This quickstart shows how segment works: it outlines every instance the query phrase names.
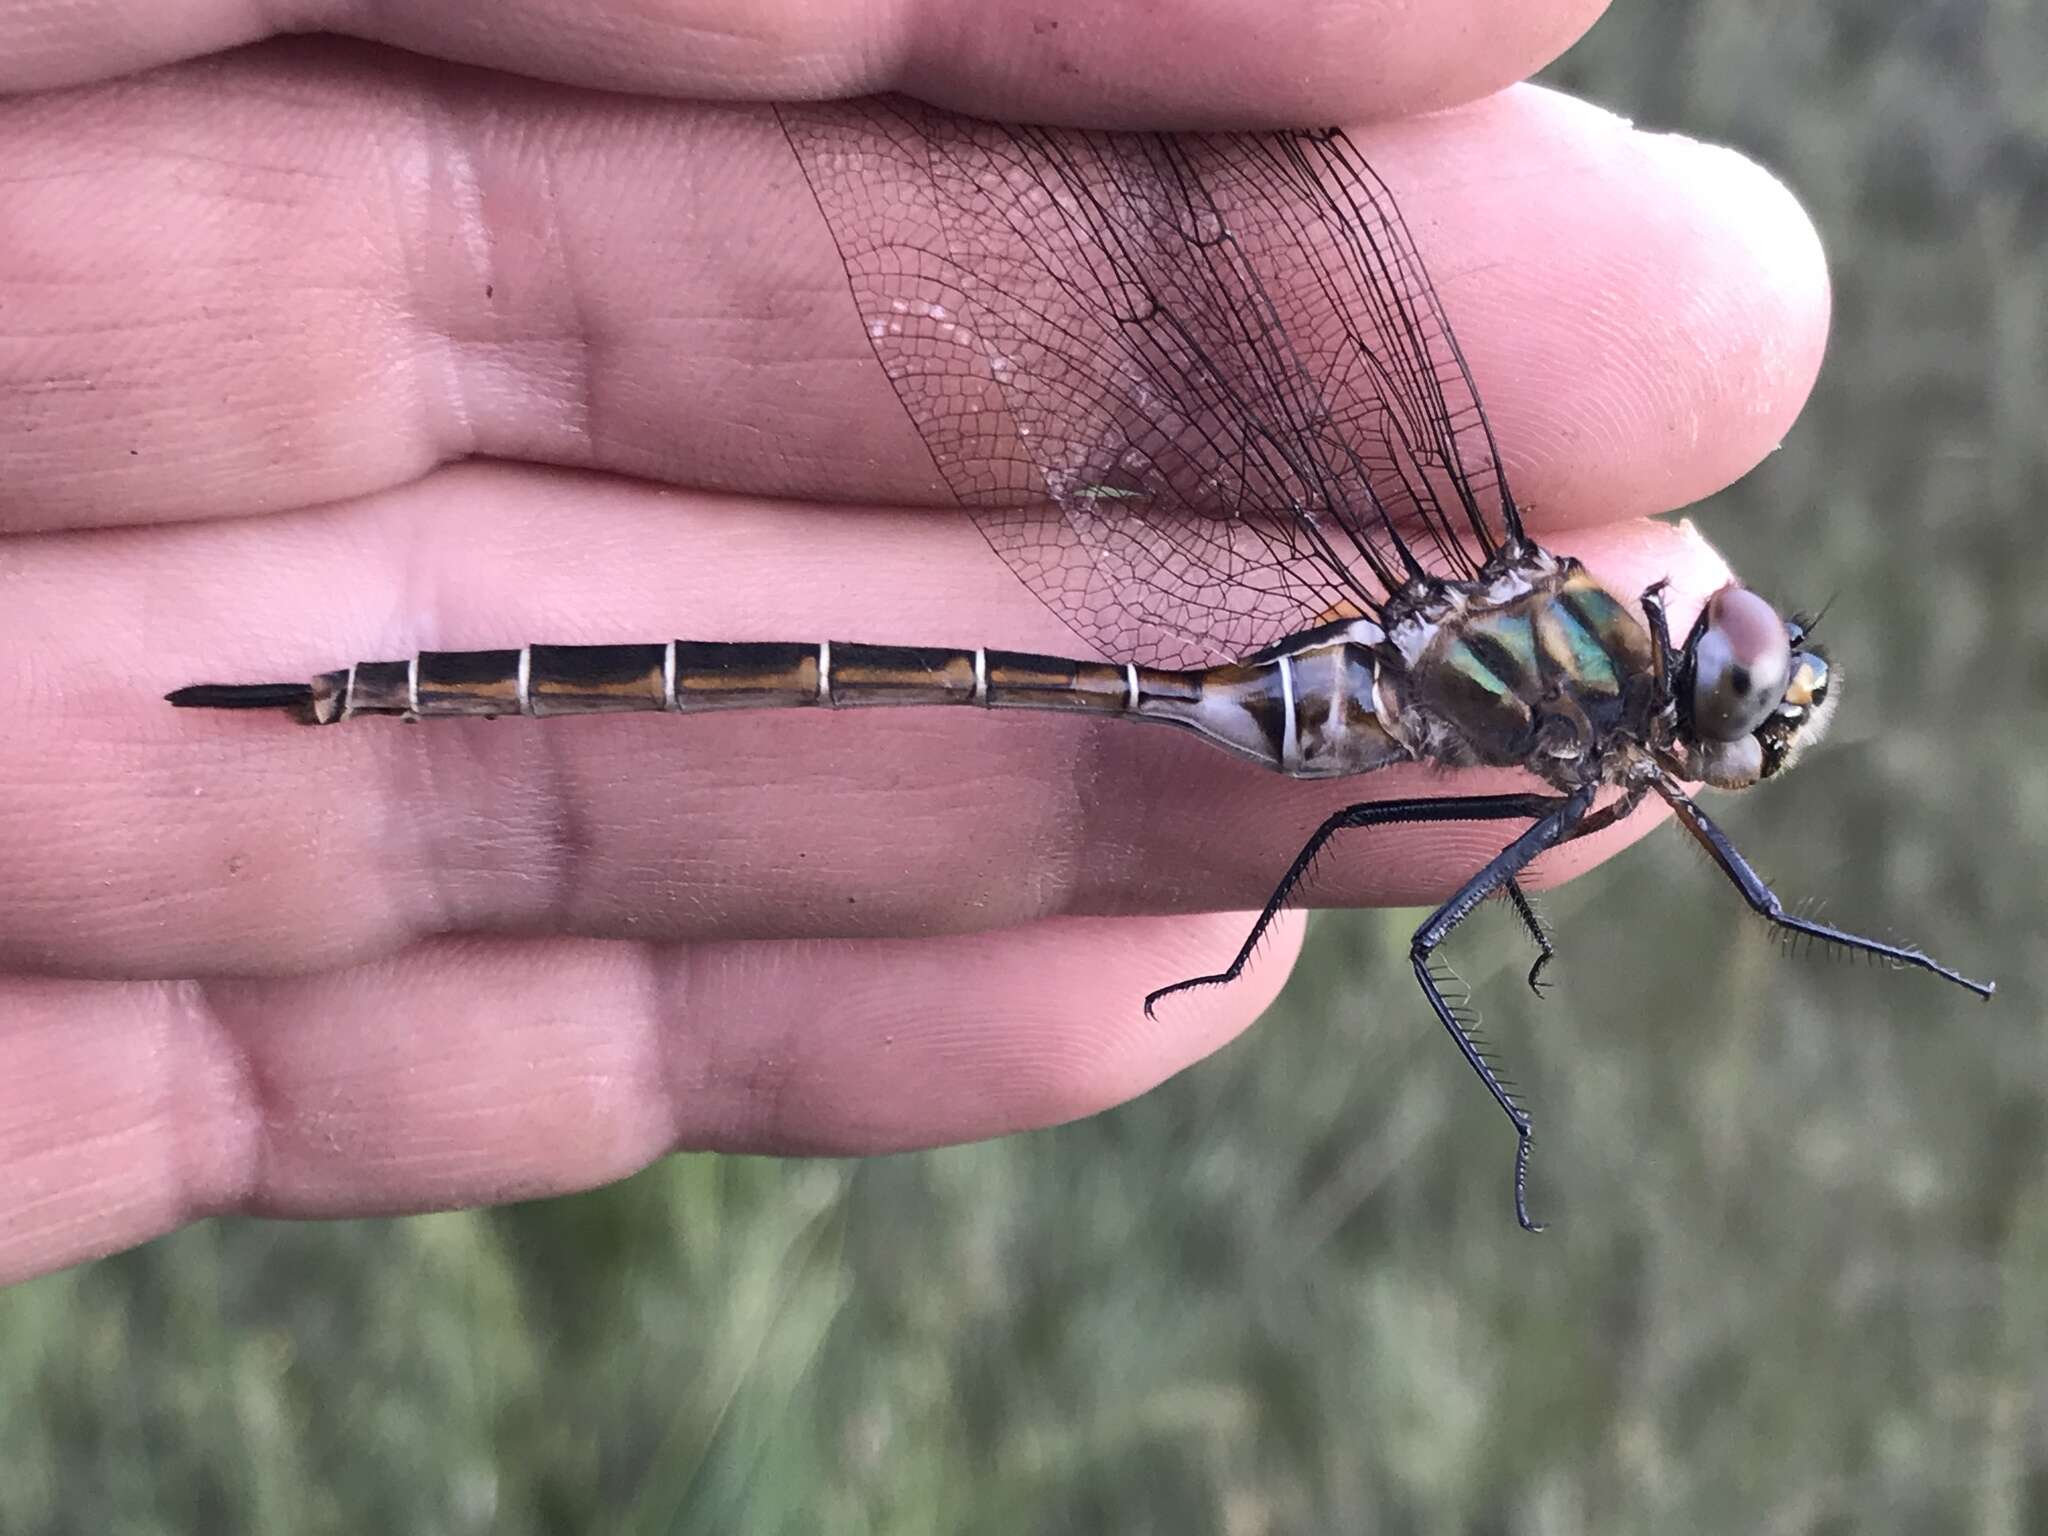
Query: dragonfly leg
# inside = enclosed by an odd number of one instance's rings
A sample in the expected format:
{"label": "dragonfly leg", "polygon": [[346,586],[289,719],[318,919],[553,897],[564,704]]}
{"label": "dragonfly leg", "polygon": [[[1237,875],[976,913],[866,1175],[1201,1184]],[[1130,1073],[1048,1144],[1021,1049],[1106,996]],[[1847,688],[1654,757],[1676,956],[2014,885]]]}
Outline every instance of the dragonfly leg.
{"label": "dragonfly leg", "polygon": [[[1543,972],[1558,954],[1541,916],[1517,879],[1511,878],[1504,883],[1503,892],[1529,937],[1540,953],[1525,977],[1529,988],[1539,999],[1547,995]],[[1561,841],[1574,841],[1602,830],[1631,814],[1646,792],[1639,786],[1628,789],[1620,799],[1578,821]]]}
{"label": "dragonfly leg", "polygon": [[1752,909],[1782,931],[1839,945],[1852,951],[1871,955],[1901,967],[1921,968],[1988,999],[1995,992],[1995,983],[1975,981],[1936,961],[1916,948],[1882,942],[1788,913],[1769,886],[1720,830],[1676,783],[1660,778],[1651,785],[1671,806],[1679,823],[1706,851]]}
{"label": "dragonfly leg", "polygon": [[1645,613],[1652,645],[1652,666],[1659,704],[1669,699],[1673,672],[1668,616],[1664,600],[1664,593],[1669,584],[1668,579],[1659,579],[1641,592],[1640,601]]}
{"label": "dragonfly leg", "polygon": [[1429,963],[1431,954],[1481,901],[1506,884],[1543,851],[1566,839],[1593,803],[1594,789],[1590,786],[1567,796],[1528,794],[1409,799],[1362,803],[1338,811],[1320,825],[1288,868],[1229,967],[1218,973],[1183,980],[1150,993],[1144,1005],[1148,1017],[1161,999],[1200,986],[1227,983],[1241,975],[1274,918],[1286,907],[1317,856],[1337,833],[1353,828],[1407,824],[1530,819],[1533,823],[1419,927],[1411,942],[1411,961],[1429,1004],[1467,1061],[1516,1128],[1518,1139],[1514,1184],[1517,1221],[1528,1231],[1541,1230],[1528,1216],[1526,1193],[1531,1123],[1472,1037],[1468,1023],[1447,1001]]}
{"label": "dragonfly leg", "polygon": [[1223,971],[1179,981],[1149,993],[1143,1006],[1149,1018],[1159,1001],[1183,991],[1235,981],[1245,969],[1274,919],[1285,909],[1322,850],[1338,833],[1349,829],[1402,824],[1537,818],[1545,815],[1558,805],[1557,797],[1539,794],[1407,799],[1360,803],[1331,814],[1315,831],[1292,862],[1265,905],[1233,960]]}
{"label": "dragonfly leg", "polygon": [[1527,797],[1538,800],[1537,821],[1492,859],[1419,928],[1411,940],[1410,955],[1414,973],[1432,1009],[1476,1075],[1514,1126],[1517,1136],[1513,1191],[1517,1221],[1525,1231],[1542,1230],[1528,1213],[1526,1190],[1533,1123],[1472,1036],[1470,1020],[1446,999],[1431,963],[1432,954],[1483,900],[1509,882],[1538,855],[1566,839],[1593,803],[1595,788],[1589,785],[1564,797]]}
{"label": "dragonfly leg", "polygon": [[1530,990],[1539,998],[1545,996],[1545,984],[1541,978],[1543,971],[1555,957],[1556,951],[1538,913],[1517,880],[1510,876],[1503,888],[1507,899],[1539,953],[1526,978]]}

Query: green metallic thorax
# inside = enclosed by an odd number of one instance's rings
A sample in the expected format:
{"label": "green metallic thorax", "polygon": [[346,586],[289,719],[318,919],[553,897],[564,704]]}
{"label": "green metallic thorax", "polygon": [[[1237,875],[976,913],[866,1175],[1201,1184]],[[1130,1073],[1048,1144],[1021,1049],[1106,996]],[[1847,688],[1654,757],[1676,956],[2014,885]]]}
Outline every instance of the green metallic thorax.
{"label": "green metallic thorax", "polygon": [[1651,707],[1652,652],[1647,632],[1634,616],[1574,562],[1565,561],[1525,594],[1497,606],[1477,605],[1444,619],[1416,665],[1404,671],[1396,690],[1405,714],[1426,727],[1432,754],[1445,761],[1530,768],[1562,786],[1599,776],[1603,760],[1613,749],[1645,740]]}

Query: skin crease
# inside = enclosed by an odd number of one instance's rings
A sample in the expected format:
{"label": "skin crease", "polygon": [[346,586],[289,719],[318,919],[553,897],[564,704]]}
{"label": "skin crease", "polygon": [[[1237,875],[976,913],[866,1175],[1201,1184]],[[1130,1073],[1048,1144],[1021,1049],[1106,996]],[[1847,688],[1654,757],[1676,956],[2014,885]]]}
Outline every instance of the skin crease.
{"label": "skin crease", "polygon": [[[275,719],[171,712],[159,695],[182,682],[285,679],[420,648],[655,638],[843,638],[1075,651],[1073,639],[953,514],[866,346],[818,215],[758,98],[892,86],[1072,122],[1100,112],[1107,76],[1132,121],[1168,128],[1253,117],[1182,49],[1053,7],[1031,12],[1088,31],[1092,76],[1005,6],[669,7],[607,33],[569,4],[502,5],[487,32],[464,6],[296,6],[281,24],[349,31],[499,74],[321,36],[207,57],[247,34],[248,7],[80,3],[1,22],[1,125],[15,173],[0,191],[0,718],[0,1278],[59,1268],[220,1210],[324,1215],[450,1207],[591,1186],[680,1146],[853,1153],[969,1139],[1083,1115],[1146,1089],[1234,1036],[1277,992],[1301,931],[1289,920],[1244,980],[1142,1016],[1144,991],[1227,960],[1248,920],[1171,914],[1256,906],[1314,823],[1351,799],[1518,787],[1515,777],[1390,770],[1370,783],[1296,785],[1167,731],[1071,719],[922,712],[293,728]],[[1818,367],[1827,295],[1814,235],[1785,192],[1742,161],[1529,88],[1472,99],[1539,66],[1591,19],[1586,5],[1334,6],[1297,34],[1244,33],[1238,5],[1209,0],[1187,35],[1241,26],[1234,61],[1278,120],[1360,122],[1464,100],[1459,110],[1363,127],[1355,137],[1399,194],[1479,382],[1532,528],[1626,595],[1669,575],[1682,624],[1723,574],[1690,530],[1640,520],[1739,477],[1783,436]],[[1500,846],[1500,827],[1341,842],[1314,887],[1325,902],[1427,901]],[[1653,824],[1646,818],[1543,863],[1544,880],[1574,874]]]}

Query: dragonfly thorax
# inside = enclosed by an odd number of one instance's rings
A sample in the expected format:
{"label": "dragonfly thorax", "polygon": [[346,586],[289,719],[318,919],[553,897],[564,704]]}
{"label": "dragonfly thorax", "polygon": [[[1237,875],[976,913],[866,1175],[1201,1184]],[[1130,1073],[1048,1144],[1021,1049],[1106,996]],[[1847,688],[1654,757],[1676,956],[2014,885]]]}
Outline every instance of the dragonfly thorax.
{"label": "dragonfly thorax", "polygon": [[1574,560],[1539,553],[1471,583],[1445,583],[1435,601],[1397,616],[1381,654],[1374,695],[1382,724],[1416,756],[1448,765],[1525,768],[1561,788],[1629,779],[1632,765],[1659,744],[1659,701],[1650,636],[1642,623]]}

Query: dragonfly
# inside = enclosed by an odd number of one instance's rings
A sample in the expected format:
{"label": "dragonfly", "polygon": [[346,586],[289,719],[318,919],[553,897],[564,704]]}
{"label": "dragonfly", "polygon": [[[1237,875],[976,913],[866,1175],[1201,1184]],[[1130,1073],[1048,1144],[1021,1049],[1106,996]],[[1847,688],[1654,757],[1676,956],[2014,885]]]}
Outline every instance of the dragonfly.
{"label": "dragonfly", "polygon": [[1734,582],[1718,590],[1675,644],[1661,581],[1628,602],[1528,536],[1475,384],[1392,192],[1341,130],[1170,135],[1053,130],[957,118],[902,97],[778,107],[779,122],[836,245],[873,352],[954,498],[1002,560],[1081,642],[1087,656],[830,641],[525,645],[353,663],[304,682],[183,686],[166,697],[177,707],[276,710],[319,726],[371,715],[404,719],[919,705],[1056,711],[1167,724],[1282,774],[1308,779],[1363,776],[1393,764],[1525,769],[1540,789],[1365,800],[1331,813],[1305,841],[1227,966],[1153,991],[1143,1005],[1238,977],[1325,847],[1346,831],[1413,824],[1502,822],[1514,835],[1414,931],[1409,958],[1422,998],[1514,1130],[1513,1211],[1527,1231],[1532,1118],[1476,1032],[1476,1015],[1437,951],[1487,898],[1505,900],[1536,949],[1531,988],[1555,951],[1519,880],[1535,858],[1661,800],[1751,908],[1781,932],[1930,973],[1985,998],[1994,991],[1912,947],[1860,936],[1790,910],[1696,802],[1690,785],[1741,790],[1787,771],[1824,732],[1839,701],[1838,678],[1806,621]]}

